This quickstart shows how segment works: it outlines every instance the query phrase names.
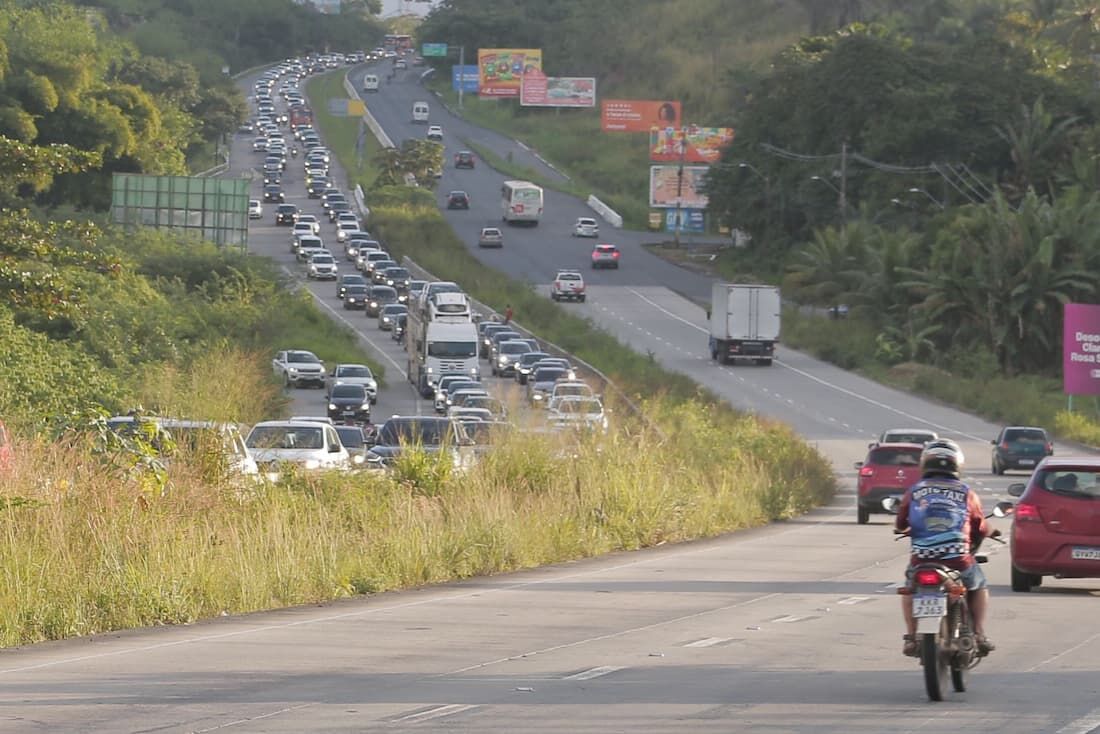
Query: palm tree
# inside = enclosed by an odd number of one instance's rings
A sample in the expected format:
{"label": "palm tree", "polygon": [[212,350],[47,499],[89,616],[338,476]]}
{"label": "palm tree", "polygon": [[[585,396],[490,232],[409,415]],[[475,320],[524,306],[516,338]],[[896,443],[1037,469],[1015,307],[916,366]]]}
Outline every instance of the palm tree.
{"label": "palm tree", "polygon": [[1039,98],[1029,107],[1022,104],[1018,121],[995,127],[996,133],[1009,147],[1014,169],[1011,178],[1001,183],[1003,188],[1015,200],[1021,199],[1029,188],[1039,188],[1047,194],[1054,192],[1053,173],[1059,162],[1069,154],[1070,137],[1080,119],[1074,115],[1055,122],[1052,114],[1046,110],[1043,100]]}
{"label": "palm tree", "polygon": [[835,306],[853,300],[866,276],[862,263],[865,250],[861,222],[855,222],[842,230],[830,227],[815,231],[813,242],[807,245],[798,253],[789,269],[789,282],[810,301],[818,305]]}
{"label": "palm tree", "polygon": [[378,174],[376,178],[376,183],[384,186],[391,185],[402,185],[405,171],[402,153],[398,148],[387,148],[380,149],[374,156],[372,162],[378,170]]}

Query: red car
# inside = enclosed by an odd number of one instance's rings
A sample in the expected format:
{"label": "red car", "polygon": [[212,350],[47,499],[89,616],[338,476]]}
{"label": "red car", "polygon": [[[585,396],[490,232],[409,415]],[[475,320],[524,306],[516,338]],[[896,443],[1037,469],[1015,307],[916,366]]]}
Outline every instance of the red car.
{"label": "red car", "polygon": [[1013,591],[1026,592],[1041,584],[1044,575],[1066,578],[1100,578],[1100,458],[1047,458],[1041,461],[1027,484],[1009,485],[1008,493],[1019,498],[1014,510],[1011,537],[1011,583]]}
{"label": "red car", "polygon": [[855,463],[855,468],[859,470],[858,479],[857,520],[859,524],[867,524],[871,513],[886,513],[882,503],[888,497],[901,498],[905,491],[920,480],[920,457],[923,450],[923,445],[904,443],[873,444],[864,461]]}

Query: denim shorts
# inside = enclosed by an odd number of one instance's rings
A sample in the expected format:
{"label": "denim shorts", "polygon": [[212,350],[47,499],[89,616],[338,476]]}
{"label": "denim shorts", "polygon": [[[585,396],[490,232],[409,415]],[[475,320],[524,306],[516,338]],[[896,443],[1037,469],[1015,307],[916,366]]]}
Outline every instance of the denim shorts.
{"label": "denim shorts", "polygon": [[[978,563],[974,563],[969,568],[959,571],[961,580],[965,587],[969,591],[976,591],[987,587],[987,580],[982,569]],[[907,569],[906,574],[906,581],[911,583],[914,570],[914,566],[910,565]]]}

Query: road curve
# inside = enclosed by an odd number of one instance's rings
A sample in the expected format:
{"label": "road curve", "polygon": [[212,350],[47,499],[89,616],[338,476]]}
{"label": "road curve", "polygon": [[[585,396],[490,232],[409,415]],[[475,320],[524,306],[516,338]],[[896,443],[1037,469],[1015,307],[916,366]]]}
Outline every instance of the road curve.
{"label": "road curve", "polygon": [[[850,490],[830,505],[796,520],[722,538],[333,604],[219,619],[194,625],[133,631],[4,651],[0,660],[0,731],[315,732],[724,732],[734,731],[1087,733],[1100,724],[1100,633],[1095,624],[1096,584],[1053,580],[1029,596],[1008,593],[1007,553],[997,547],[987,570],[994,590],[990,629],[1000,648],[973,675],[970,691],[936,706],[926,702],[918,666],[900,655],[900,619],[894,587],[906,562],[883,522],[856,527]],[[798,403],[786,413],[835,457],[866,438],[833,423],[868,429],[925,419],[984,439],[986,426],[955,411],[899,396],[787,351],[777,369],[726,369],[703,363],[692,327],[700,315],[642,274],[608,284],[602,276],[588,313],[607,312],[607,324],[630,314],[620,330],[632,343],[657,345],[659,358],[692,371],[730,395],[772,410],[797,395]],[[538,263],[525,265],[539,283]],[[989,479],[989,496],[1001,487]]]}

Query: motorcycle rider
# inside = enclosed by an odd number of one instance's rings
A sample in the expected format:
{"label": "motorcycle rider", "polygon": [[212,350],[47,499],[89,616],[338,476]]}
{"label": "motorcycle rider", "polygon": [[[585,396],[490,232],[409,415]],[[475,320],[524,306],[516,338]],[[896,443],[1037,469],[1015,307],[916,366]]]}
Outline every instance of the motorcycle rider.
{"label": "motorcycle rider", "polygon": [[[974,558],[973,552],[985,537],[1000,535],[999,531],[991,531],[986,521],[978,495],[959,479],[964,461],[963,453],[953,441],[939,440],[926,444],[920,458],[922,479],[906,491],[898,508],[895,533],[909,532],[911,539],[911,557],[906,576],[911,583],[915,565],[928,562],[935,562],[958,571],[967,590],[976,644],[981,656],[993,651],[995,647],[985,634],[984,624],[989,598],[986,578]],[[902,607],[907,631],[904,636],[903,654],[915,657],[920,656],[910,594],[902,596]]]}

